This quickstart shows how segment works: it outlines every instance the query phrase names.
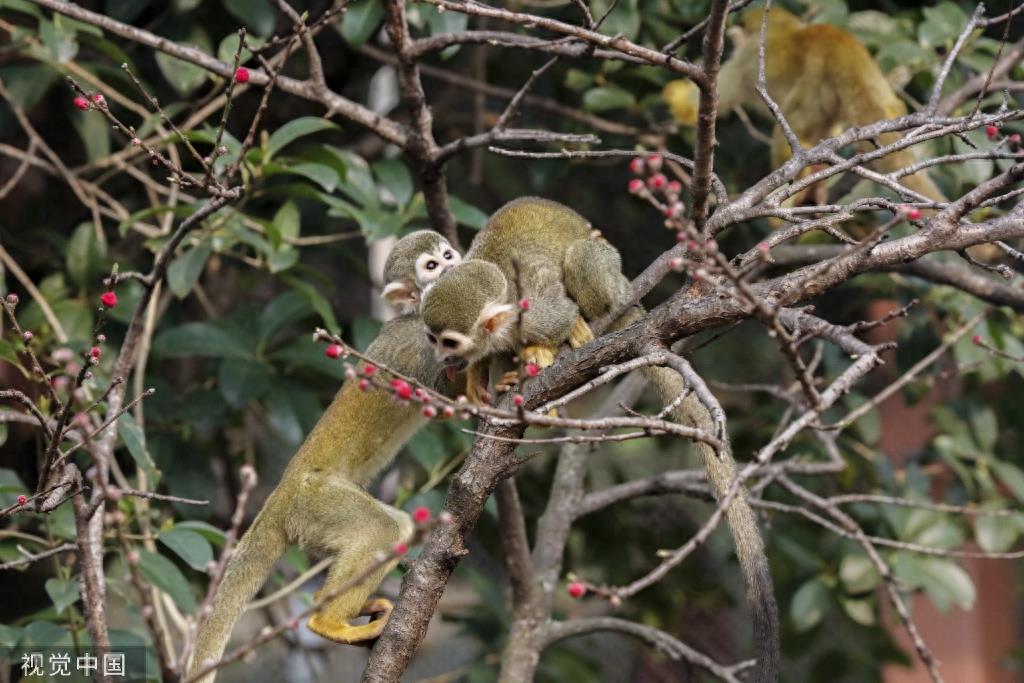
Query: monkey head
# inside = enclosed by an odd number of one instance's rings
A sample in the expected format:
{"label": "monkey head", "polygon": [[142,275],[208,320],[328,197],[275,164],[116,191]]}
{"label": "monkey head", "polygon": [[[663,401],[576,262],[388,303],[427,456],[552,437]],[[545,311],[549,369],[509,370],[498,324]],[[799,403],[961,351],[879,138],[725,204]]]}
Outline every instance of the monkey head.
{"label": "monkey head", "polygon": [[382,296],[398,313],[403,314],[415,312],[425,288],[432,283],[446,270],[462,262],[462,257],[443,236],[433,230],[420,230],[407,235],[396,243],[385,262],[384,271],[384,279],[385,285]]}

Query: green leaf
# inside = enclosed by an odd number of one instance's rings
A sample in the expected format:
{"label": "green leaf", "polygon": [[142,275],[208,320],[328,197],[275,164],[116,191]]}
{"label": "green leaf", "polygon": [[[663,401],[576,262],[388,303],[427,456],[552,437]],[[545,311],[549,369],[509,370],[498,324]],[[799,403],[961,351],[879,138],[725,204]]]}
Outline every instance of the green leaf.
{"label": "green leaf", "polygon": [[118,434],[138,467],[147,473],[151,485],[155,485],[158,479],[158,471],[147,450],[144,433],[140,426],[136,423],[130,414],[125,413],[118,418],[117,425]]}
{"label": "green leaf", "polygon": [[276,332],[288,325],[296,322],[309,315],[313,310],[308,299],[302,293],[292,290],[283,293],[270,302],[262,311],[259,324],[259,342],[261,346],[266,344]]}
{"label": "green leaf", "polygon": [[210,239],[203,239],[198,245],[182,254],[169,265],[167,275],[169,287],[178,299],[183,299],[190,294],[200,277],[207,261],[212,252],[212,247]]}
{"label": "green leaf", "polygon": [[58,614],[63,613],[65,609],[75,603],[79,598],[79,591],[77,581],[54,578],[50,578],[45,583],[45,589],[51,600]]}
{"label": "green leaf", "polygon": [[458,223],[469,227],[478,230],[482,229],[486,223],[488,218],[487,214],[473,206],[454,196],[449,196],[449,206]]}
{"label": "green leaf", "polygon": [[911,587],[924,589],[931,600],[941,611],[946,611],[953,602],[968,610],[975,600],[975,589],[969,577],[963,569],[953,562],[945,559],[919,556],[901,552],[896,554],[891,564],[895,578]]}
{"label": "green leaf", "polygon": [[[208,72],[202,68],[170,56],[166,53],[158,51],[155,56],[156,61],[161,72],[167,81],[182,95],[188,95],[208,79]],[[181,45],[197,48],[206,53],[212,53],[212,46],[206,34],[198,27],[194,27],[189,35],[183,40],[174,41]]]}
{"label": "green leaf", "polygon": [[95,226],[90,222],[83,222],[77,226],[68,243],[66,254],[66,267],[70,278],[80,290],[87,289],[95,276],[103,270],[105,251],[104,245],[97,239]]}
{"label": "green leaf", "polygon": [[365,207],[375,206],[379,204],[379,194],[371,174],[369,164],[361,157],[353,152],[328,145],[324,149],[336,156],[345,167],[345,182],[342,188],[344,192]]}
{"label": "green leaf", "polygon": [[303,281],[288,275],[282,275],[282,280],[289,284],[292,288],[301,293],[307,299],[314,310],[321,318],[324,324],[332,334],[340,334],[341,329],[334,315],[329,302],[311,285]]}
{"label": "green leaf", "polygon": [[65,63],[74,58],[78,51],[78,44],[76,40],[74,31],[64,27],[56,20],[52,22],[45,19],[39,19],[39,35],[54,61],[60,63]]}
{"label": "green leaf", "polygon": [[290,121],[279,128],[271,135],[267,144],[267,153],[265,161],[269,161],[275,154],[296,139],[329,129],[337,129],[337,125],[325,119],[317,117],[301,117]]}
{"label": "green leaf", "polygon": [[1010,519],[1004,517],[985,515],[980,515],[975,518],[974,526],[975,537],[980,547],[987,553],[1004,552],[1014,545],[1021,533],[1021,528],[1017,525],[1013,524]]}
{"label": "green leaf", "polygon": [[275,170],[270,174],[279,172],[297,175],[312,181],[326,192],[333,192],[340,186],[341,179],[337,172],[331,167],[323,164],[308,162],[300,162],[281,166],[274,164]]}
{"label": "green leaf", "polygon": [[218,385],[221,393],[229,404],[236,408],[242,408],[250,402],[259,399],[271,388],[274,373],[271,367],[262,361],[228,358],[220,363],[218,374]]}
{"label": "green leaf", "polygon": [[876,568],[867,556],[858,553],[845,555],[840,564],[839,575],[846,591],[851,594],[859,594],[866,593],[872,590],[878,585],[880,578]]}
{"label": "green leaf", "polygon": [[252,29],[253,32],[260,36],[269,36],[273,31],[276,19],[275,12],[267,0],[222,0],[225,7],[229,13]]}
{"label": "green leaf", "polygon": [[640,13],[637,0],[622,0],[618,2],[611,0],[595,0],[591,4],[593,14],[596,18],[608,15],[601,27],[601,31],[609,35],[621,35],[629,40],[634,40],[638,35],[640,28]]}
{"label": "green leaf", "polygon": [[872,602],[867,599],[852,600],[844,598],[840,601],[847,615],[855,622],[863,626],[869,627],[874,625],[876,621],[874,608]]}
{"label": "green leaf", "polygon": [[814,578],[804,583],[793,596],[790,608],[790,617],[798,631],[806,631],[818,624],[821,620],[829,606],[830,600],[828,589],[820,579]]}
{"label": "green leaf", "polygon": [[998,436],[998,423],[994,412],[991,408],[985,407],[979,407],[972,411],[969,419],[974,436],[976,441],[983,451],[991,453],[995,446]]}
{"label": "green leaf", "polygon": [[410,173],[404,164],[396,159],[386,159],[377,162],[372,165],[373,172],[380,184],[392,195],[395,204],[401,207],[408,203],[413,193],[413,183]]}
{"label": "green leaf", "polygon": [[384,14],[383,3],[378,0],[361,0],[360,2],[349,5],[347,12],[343,15],[341,26],[341,33],[345,40],[353,47],[359,47],[370,37],[383,18]]}
{"label": "green leaf", "polygon": [[249,340],[240,334],[212,323],[195,322],[168,329],[156,337],[153,346],[153,353],[158,356],[169,358],[176,358],[194,356],[206,356],[230,358],[246,358],[251,357]]}
{"label": "green leaf", "polygon": [[106,118],[97,112],[81,112],[81,115],[72,118],[72,122],[85,148],[87,159],[92,163],[110,154],[111,146],[111,128]]}
{"label": "green leaf", "polygon": [[285,245],[283,248],[273,253],[268,259],[268,266],[271,273],[278,273],[283,272],[291,268],[297,264],[299,259],[299,251],[290,245]]}
{"label": "green leaf", "polygon": [[583,107],[590,111],[599,112],[617,108],[630,107],[635,104],[635,99],[631,93],[615,85],[611,85],[589,89],[584,95],[583,100]]}
{"label": "green leaf", "polygon": [[11,343],[4,339],[0,338],[0,359],[6,361],[21,371],[24,376],[28,377],[30,375],[22,365],[20,360],[14,347]]}
{"label": "green leaf", "polygon": [[287,201],[275,214],[272,223],[274,229],[269,235],[271,243],[274,249],[279,249],[282,244],[282,239],[293,239],[299,235],[300,231],[300,221],[301,217],[297,205],[292,201]]}
{"label": "green leaf", "polygon": [[184,576],[174,563],[161,555],[141,548],[136,551],[140,556],[139,568],[143,576],[152,584],[169,595],[183,611],[190,614],[194,612],[196,607],[195,600],[188,582]]}
{"label": "green leaf", "polygon": [[1009,488],[1018,501],[1024,502],[1024,472],[1019,468],[1011,463],[999,460],[991,460],[989,464],[991,468],[1002,482]]}
{"label": "green leaf", "polygon": [[180,526],[176,526],[168,530],[159,532],[158,540],[175,553],[191,567],[200,571],[205,571],[207,564],[213,560],[213,552],[209,542],[200,533]]}
{"label": "green leaf", "polygon": [[186,521],[175,524],[176,529],[190,530],[204,537],[208,542],[219,547],[223,547],[225,540],[225,532],[205,522],[199,521]]}

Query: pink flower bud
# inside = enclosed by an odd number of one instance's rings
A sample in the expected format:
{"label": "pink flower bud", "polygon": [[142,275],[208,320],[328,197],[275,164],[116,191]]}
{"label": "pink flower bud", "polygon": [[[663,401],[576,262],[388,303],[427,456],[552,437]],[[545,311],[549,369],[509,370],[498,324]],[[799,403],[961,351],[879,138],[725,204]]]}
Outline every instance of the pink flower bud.
{"label": "pink flower bud", "polygon": [[513,402],[516,407],[521,407],[524,403],[524,397],[520,394],[516,393],[513,397]]}
{"label": "pink flower bud", "polygon": [[90,108],[90,103],[85,97],[79,96],[73,99],[74,106],[80,110],[86,110]]}
{"label": "pink flower bud", "polygon": [[644,161],[641,157],[637,157],[632,159],[629,163],[629,170],[634,174],[639,175],[643,173],[644,169]]}
{"label": "pink flower bud", "polygon": [[647,184],[650,189],[657,190],[664,189],[668,183],[667,177],[664,174],[658,173],[653,175],[648,179]]}
{"label": "pink flower bud", "polygon": [[100,300],[103,306],[109,309],[115,307],[118,302],[118,298],[115,292],[111,291],[108,291],[101,295]]}
{"label": "pink flower bud", "polygon": [[572,581],[567,586],[567,592],[569,596],[575,599],[579,599],[585,595],[587,591],[585,584],[579,581]]}
{"label": "pink flower bud", "polygon": [[432,514],[429,508],[425,506],[419,506],[413,510],[412,515],[413,520],[418,524],[423,524],[427,522],[431,519]]}
{"label": "pink flower bud", "polygon": [[639,194],[644,188],[644,181],[638,178],[634,178],[628,182],[628,191],[632,194]]}
{"label": "pink flower bud", "polygon": [[535,363],[528,363],[525,367],[526,374],[530,377],[535,377],[539,374],[540,370],[539,366]]}
{"label": "pink flower bud", "polygon": [[234,80],[239,83],[247,83],[250,79],[250,74],[247,68],[243,67],[238,67],[235,72],[234,76]]}
{"label": "pink flower bud", "polygon": [[331,359],[336,359],[342,355],[342,349],[341,345],[337,344],[331,344],[326,348],[325,352],[325,356]]}

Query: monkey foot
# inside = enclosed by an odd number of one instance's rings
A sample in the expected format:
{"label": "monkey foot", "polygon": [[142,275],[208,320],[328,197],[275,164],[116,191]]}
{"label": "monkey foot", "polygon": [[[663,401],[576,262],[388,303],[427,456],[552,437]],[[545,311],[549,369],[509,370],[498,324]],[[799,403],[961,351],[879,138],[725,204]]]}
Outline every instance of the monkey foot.
{"label": "monkey foot", "polygon": [[577,316],[569,333],[568,341],[571,347],[575,349],[593,340],[594,336],[589,326],[581,316]]}
{"label": "monkey foot", "polygon": [[371,621],[366,624],[358,625],[352,625],[344,621],[337,623],[330,623],[330,619],[322,613],[315,614],[310,617],[307,623],[310,630],[324,638],[343,644],[359,644],[375,640],[381,635],[391,613],[393,606],[389,600],[382,598],[376,598],[365,603],[358,613],[362,616],[371,616]]}
{"label": "monkey foot", "polygon": [[520,354],[522,361],[527,364],[532,363],[541,368],[548,367],[554,363],[555,351],[550,347],[539,345],[530,345],[524,347]]}

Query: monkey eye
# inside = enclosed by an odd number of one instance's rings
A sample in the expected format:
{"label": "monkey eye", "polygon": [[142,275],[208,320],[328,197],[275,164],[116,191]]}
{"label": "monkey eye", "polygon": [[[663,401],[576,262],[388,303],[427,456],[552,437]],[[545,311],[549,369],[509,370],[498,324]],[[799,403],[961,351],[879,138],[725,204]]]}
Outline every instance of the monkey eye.
{"label": "monkey eye", "polygon": [[443,255],[444,260],[452,260],[453,258],[453,253],[451,250],[447,250],[443,253],[442,257]]}
{"label": "monkey eye", "polygon": [[436,269],[439,265],[437,261],[433,260],[429,260],[425,265],[425,266],[428,271],[432,271]]}
{"label": "monkey eye", "polygon": [[442,344],[445,348],[454,349],[458,348],[458,342],[455,340],[450,338],[446,338],[442,340]]}

